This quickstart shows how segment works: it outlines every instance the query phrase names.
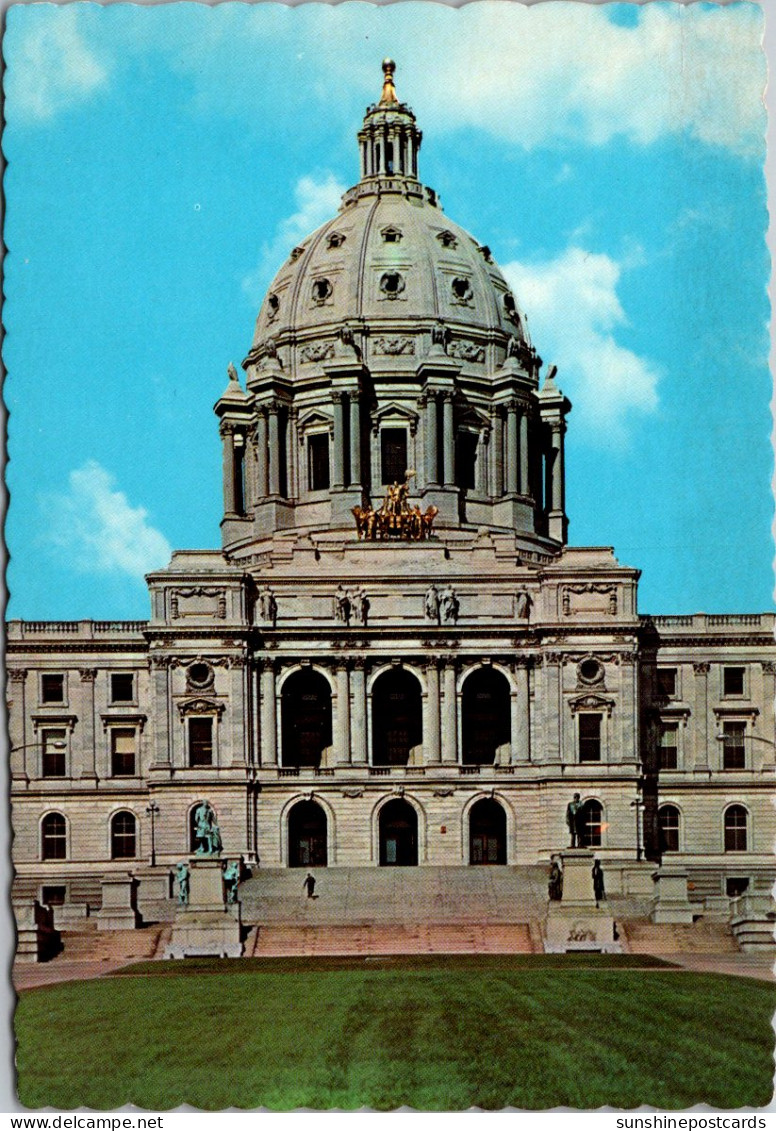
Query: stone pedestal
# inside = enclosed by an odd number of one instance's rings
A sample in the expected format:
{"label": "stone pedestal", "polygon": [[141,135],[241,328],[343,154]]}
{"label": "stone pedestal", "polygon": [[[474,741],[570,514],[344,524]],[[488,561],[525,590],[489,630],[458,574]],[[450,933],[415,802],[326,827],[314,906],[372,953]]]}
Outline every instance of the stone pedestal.
{"label": "stone pedestal", "polygon": [[102,907],[96,914],[97,930],[111,930],[134,929],[140,926],[141,919],[137,907],[137,897],[138,881],[130,875],[106,877],[102,879]]}
{"label": "stone pedestal", "polygon": [[54,929],[53,915],[51,909],[35,900],[28,903],[14,903],[13,908],[16,920],[17,940],[15,959],[16,963],[33,963],[42,962],[53,956],[60,948],[59,932]]}
{"label": "stone pedestal", "polygon": [[181,958],[197,956],[241,957],[244,949],[241,937],[241,918],[240,903],[226,905],[221,860],[217,858],[193,857],[190,861],[190,887],[188,904],[177,908],[170,941],[165,951],[165,958]]}
{"label": "stone pedestal", "polygon": [[776,904],[770,894],[764,893],[746,893],[731,900],[731,930],[741,950],[748,953],[770,953],[776,950],[776,937],[773,932],[776,927]]}
{"label": "stone pedestal", "polygon": [[563,887],[561,902],[550,902],[544,929],[544,950],[549,953],[584,951],[619,953],[622,945],[615,939],[614,921],[606,903],[596,907],[592,875],[594,853],[585,849],[570,849],[562,854]]}
{"label": "stone pedestal", "polygon": [[655,891],[650,919],[654,922],[661,923],[693,924],[693,909],[688,898],[688,872],[686,868],[671,866],[661,866],[653,875]]}

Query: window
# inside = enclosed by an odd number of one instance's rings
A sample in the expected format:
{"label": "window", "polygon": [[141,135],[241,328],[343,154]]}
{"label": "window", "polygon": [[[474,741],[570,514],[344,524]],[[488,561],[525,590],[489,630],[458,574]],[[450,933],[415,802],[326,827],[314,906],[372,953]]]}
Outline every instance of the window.
{"label": "window", "polygon": [[40,902],[44,905],[51,907],[65,905],[67,890],[65,885],[43,885],[41,889]]}
{"label": "window", "polygon": [[211,766],[213,761],[213,718],[190,718],[189,723],[189,763],[191,767],[206,766]]}
{"label": "window", "polygon": [[388,227],[382,230],[381,234],[384,242],[389,243],[398,243],[402,238],[402,232],[396,228],[392,227]]}
{"label": "window", "polygon": [[111,859],[131,859],[136,857],[136,821],[134,815],[128,812],[120,812],[111,817]]}
{"label": "window", "polygon": [[345,235],[339,232],[335,232],[330,234],[327,241],[327,245],[329,249],[335,249],[343,245],[346,239]]}
{"label": "window", "polygon": [[742,667],[725,667],[723,670],[723,692],[724,696],[736,696],[740,697],[744,695],[744,679],[745,669]]}
{"label": "window", "polygon": [[64,674],[43,674],[41,677],[41,699],[42,703],[64,703]]}
{"label": "window", "polygon": [[678,724],[674,722],[661,722],[659,740],[659,769],[664,770],[676,769],[678,765],[678,753],[677,749],[678,739]]}
{"label": "window", "polygon": [[583,713],[578,716],[579,734],[579,762],[596,762],[601,760],[601,715],[596,713]]}
{"label": "window", "polygon": [[67,749],[66,732],[64,728],[51,728],[42,732],[42,777],[64,777],[66,773],[66,755]]}
{"label": "window", "polygon": [[452,289],[454,297],[458,302],[466,303],[470,301],[472,297],[472,287],[469,279],[462,277],[453,278],[452,285]]}
{"label": "window", "polygon": [[662,699],[671,699],[677,696],[677,668],[657,668],[657,688],[658,696]]}
{"label": "window", "polygon": [[66,860],[67,838],[67,828],[64,816],[59,813],[49,813],[43,819],[41,826],[41,856],[43,860]]}
{"label": "window", "polygon": [[722,737],[723,755],[723,769],[730,770],[745,769],[745,740],[746,724],[742,721],[725,721],[723,725]]}
{"label": "window", "polygon": [[130,703],[134,701],[134,675],[131,673],[113,673],[110,677],[110,690],[112,703]]}
{"label": "window", "polygon": [[602,820],[603,812],[601,804],[595,800],[589,800],[583,805],[582,842],[582,847],[601,847],[603,824]]}
{"label": "window", "polygon": [[660,808],[658,816],[659,843],[661,852],[675,852],[679,850],[679,824],[680,816],[679,811],[674,805],[665,805]]}
{"label": "window", "polygon": [[122,728],[116,727],[111,729],[111,772],[113,776],[134,776],[136,772],[136,732],[134,728]]}
{"label": "window", "polygon": [[381,461],[382,483],[385,485],[404,481],[407,468],[407,432],[405,428],[383,428],[381,432]]}
{"label": "window", "polygon": [[749,877],[726,877],[726,895],[731,898],[736,898],[744,894],[749,888]]}
{"label": "window", "polygon": [[327,433],[321,433],[308,436],[308,455],[309,489],[313,491],[326,490],[330,487],[329,450],[329,437]]}
{"label": "window", "polygon": [[379,285],[382,293],[386,298],[393,299],[397,298],[405,289],[406,284],[402,275],[398,272],[385,272],[381,277]]}
{"label": "window", "polygon": [[477,434],[467,431],[458,432],[456,447],[456,457],[455,464],[457,485],[464,490],[473,490],[476,486],[476,473],[478,438]]}
{"label": "window", "polygon": [[724,848],[726,852],[747,850],[747,819],[748,815],[746,809],[740,805],[732,805],[725,811],[724,824]]}

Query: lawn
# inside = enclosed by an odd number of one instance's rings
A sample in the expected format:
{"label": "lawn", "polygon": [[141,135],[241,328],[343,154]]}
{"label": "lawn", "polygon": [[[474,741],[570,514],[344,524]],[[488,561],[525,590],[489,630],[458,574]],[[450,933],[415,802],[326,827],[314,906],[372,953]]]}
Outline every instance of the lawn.
{"label": "lawn", "polygon": [[538,1109],[562,1105],[587,1109],[599,1106],[685,1108],[701,1102],[723,1109],[767,1105],[772,1094],[774,985],[753,980],[634,966],[612,956],[485,957],[464,959],[215,961],[147,964],[121,976],[27,991],[20,996],[16,1016],[19,1098],[27,1106],[114,1108],[128,1102],[159,1111],[185,1102],[201,1108],[394,1108],[404,1104],[423,1110],[514,1107]]}

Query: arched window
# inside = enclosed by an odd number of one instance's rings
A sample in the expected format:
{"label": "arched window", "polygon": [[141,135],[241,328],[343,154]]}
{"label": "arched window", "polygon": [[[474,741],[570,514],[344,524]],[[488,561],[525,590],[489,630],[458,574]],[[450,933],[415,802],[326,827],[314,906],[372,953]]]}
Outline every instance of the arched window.
{"label": "arched window", "polygon": [[316,801],[300,801],[291,808],[288,819],[289,867],[322,867],[327,865],[327,822],[326,813]]}
{"label": "arched window", "polygon": [[332,718],[331,691],[328,681],[319,673],[309,668],[291,674],[283,685],[281,699],[282,761],[284,767],[320,766],[324,749],[332,745]]}
{"label": "arched window", "polygon": [[134,815],[125,811],[115,813],[111,820],[111,859],[131,859],[136,857],[136,821]]}
{"label": "arched window", "polygon": [[67,826],[64,815],[54,812],[46,815],[43,819],[41,825],[41,860],[65,860],[67,855]]}
{"label": "arched window", "polygon": [[470,861],[471,865],[507,864],[506,846],[507,836],[506,814],[503,808],[497,801],[487,798],[476,802],[471,809],[469,818],[470,836]]}
{"label": "arched window", "polygon": [[420,683],[413,674],[400,667],[381,674],[373,685],[372,696],[372,765],[377,766],[400,766],[408,764],[412,750],[422,743],[422,699]]}
{"label": "arched window", "polygon": [[592,848],[601,846],[602,842],[603,818],[603,810],[601,804],[596,800],[592,799],[585,802],[583,809],[583,819],[581,841],[583,847]]}
{"label": "arched window", "polygon": [[379,862],[381,866],[416,866],[418,862],[418,823],[417,814],[412,806],[404,799],[398,799],[386,802],[379,814]]}
{"label": "arched window", "polygon": [[740,805],[731,805],[726,809],[724,817],[724,850],[728,852],[747,851],[748,814],[746,809]]}
{"label": "arched window", "polygon": [[659,809],[658,816],[659,843],[661,852],[675,852],[679,850],[679,828],[680,814],[676,806],[670,805],[664,805]]}
{"label": "arched window", "polygon": [[510,699],[509,683],[503,674],[489,666],[484,666],[471,673],[465,680],[462,690],[462,764],[493,764],[500,747],[507,745],[511,742]]}

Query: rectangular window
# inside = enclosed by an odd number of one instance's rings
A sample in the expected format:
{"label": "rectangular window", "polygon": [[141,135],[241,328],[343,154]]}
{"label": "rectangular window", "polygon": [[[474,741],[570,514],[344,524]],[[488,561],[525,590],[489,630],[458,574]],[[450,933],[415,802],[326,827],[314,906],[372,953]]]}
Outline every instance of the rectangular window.
{"label": "rectangular window", "polygon": [[66,886],[62,885],[44,885],[41,889],[40,903],[51,907],[64,905],[66,898]]}
{"label": "rectangular window", "polygon": [[742,667],[725,667],[723,670],[723,692],[724,696],[744,696],[744,679],[745,669]]}
{"label": "rectangular window", "polygon": [[659,698],[671,699],[677,696],[677,668],[657,668],[657,687]]}
{"label": "rectangular window", "polygon": [[458,432],[456,447],[456,482],[459,487],[465,490],[474,490],[476,486],[476,472],[478,437],[475,433],[467,431]]}
{"label": "rectangular window", "polygon": [[382,484],[387,485],[396,482],[400,483],[404,482],[407,469],[407,431],[403,428],[383,428],[381,432],[381,470]]}
{"label": "rectangular window", "polygon": [[43,674],[41,677],[41,699],[42,703],[64,703],[64,674]]}
{"label": "rectangular window", "polygon": [[749,888],[749,877],[726,877],[726,895],[732,898],[736,898],[744,894]]}
{"label": "rectangular window", "polygon": [[113,776],[134,776],[136,772],[136,732],[134,728],[122,728],[116,727],[111,729],[111,772]]}
{"label": "rectangular window", "polygon": [[745,742],[746,724],[742,721],[728,721],[723,724],[723,769],[745,769]]}
{"label": "rectangular window", "polygon": [[678,739],[678,724],[674,722],[661,722],[660,727],[660,747],[659,768],[663,770],[676,769],[678,765],[677,743]]}
{"label": "rectangular window", "polygon": [[115,704],[122,703],[129,703],[134,702],[134,675],[131,673],[113,673],[110,677],[110,683],[111,703]]}
{"label": "rectangular window", "polygon": [[64,728],[54,728],[45,730],[42,734],[42,777],[64,777],[66,773],[66,757],[67,749],[66,732]]}
{"label": "rectangular window", "polygon": [[584,713],[579,715],[579,754],[580,762],[596,762],[601,760],[601,714]]}
{"label": "rectangular window", "polygon": [[330,486],[329,443],[329,437],[327,433],[311,434],[308,439],[308,453],[309,487],[310,491],[328,490]]}
{"label": "rectangular window", "polygon": [[189,763],[191,767],[206,766],[211,766],[213,759],[213,718],[190,718],[189,723]]}

